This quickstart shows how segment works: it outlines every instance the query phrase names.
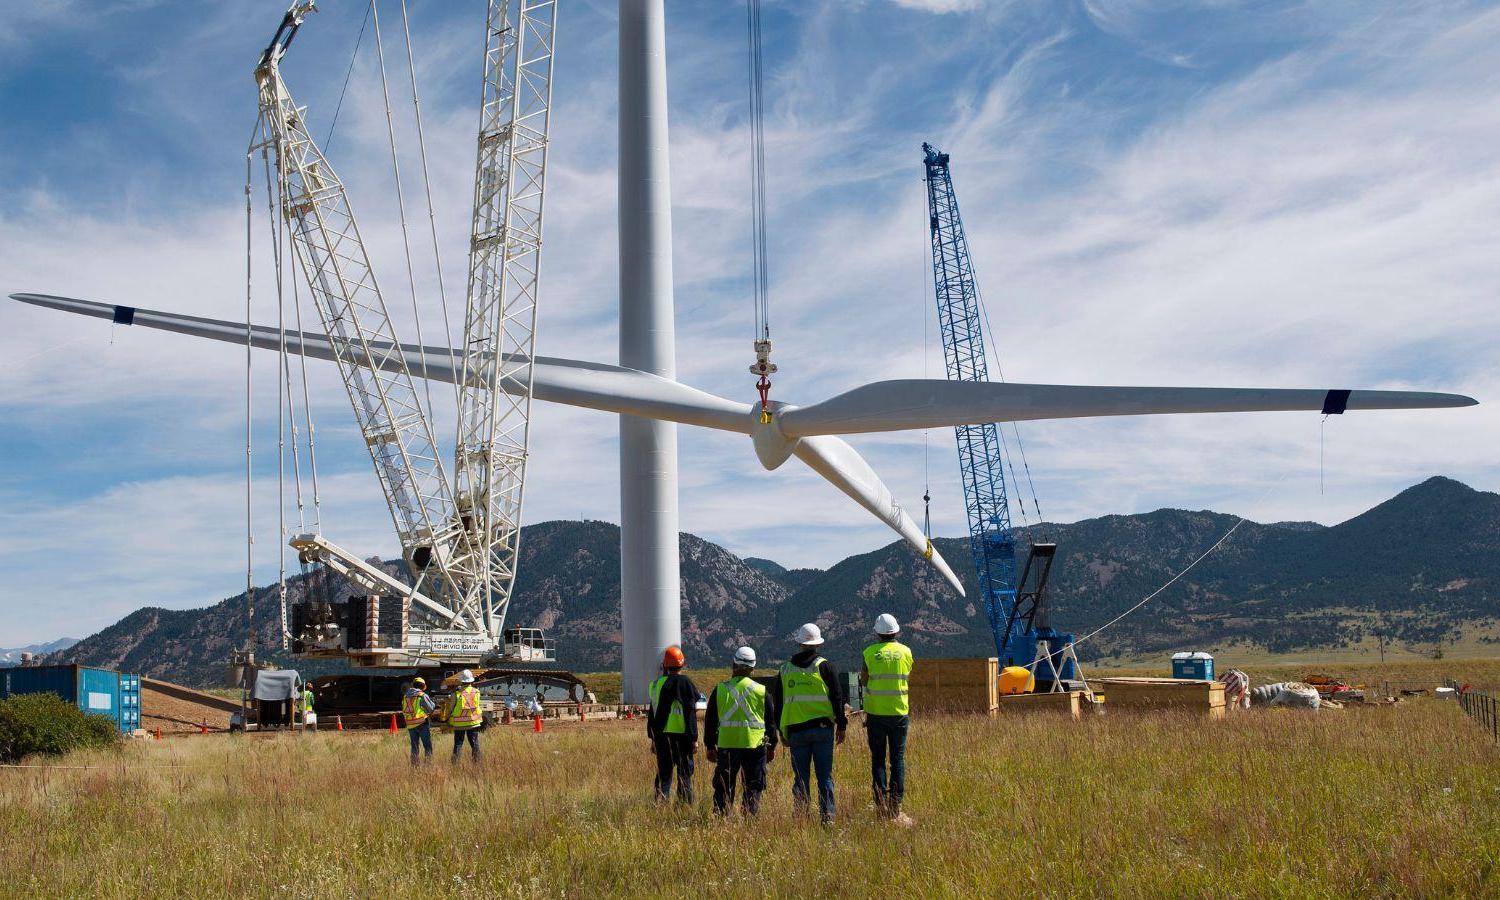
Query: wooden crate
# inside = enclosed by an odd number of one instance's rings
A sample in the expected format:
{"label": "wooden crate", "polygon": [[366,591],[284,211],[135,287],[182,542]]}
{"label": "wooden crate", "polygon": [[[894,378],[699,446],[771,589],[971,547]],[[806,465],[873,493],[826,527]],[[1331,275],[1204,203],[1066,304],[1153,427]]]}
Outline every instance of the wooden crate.
{"label": "wooden crate", "polygon": [[1061,713],[1076,719],[1081,718],[1083,691],[1060,691],[1058,692],[1002,695],[999,697],[998,710],[1001,715],[1016,715],[1036,712]]}
{"label": "wooden crate", "polygon": [[1106,710],[1189,709],[1203,712],[1211,718],[1225,718],[1227,708],[1223,683],[1217,681],[1186,679],[1114,677],[1090,680],[1094,689],[1104,695]]}
{"label": "wooden crate", "polygon": [[997,708],[998,686],[998,662],[996,658],[950,659],[920,659],[916,661],[908,682],[911,707],[914,713],[977,713],[994,715]]}

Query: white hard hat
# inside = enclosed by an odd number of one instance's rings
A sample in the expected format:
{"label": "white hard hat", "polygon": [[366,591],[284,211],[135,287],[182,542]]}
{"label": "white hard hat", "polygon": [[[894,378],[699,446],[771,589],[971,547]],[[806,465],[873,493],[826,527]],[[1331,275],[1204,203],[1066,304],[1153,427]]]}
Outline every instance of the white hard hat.
{"label": "white hard hat", "polygon": [[459,682],[465,684],[472,684],[475,680],[474,676],[470,670],[466,669],[459,674]]}
{"label": "white hard hat", "polygon": [[816,623],[805,623],[796,631],[793,638],[796,643],[806,646],[813,646],[820,645],[825,642]]}
{"label": "white hard hat", "polygon": [[750,646],[742,646],[735,651],[733,659],[735,665],[755,667],[757,663],[755,651]]}
{"label": "white hard hat", "polygon": [[877,617],[874,627],[875,633],[881,635],[892,635],[898,633],[900,629],[899,625],[894,616],[888,613],[883,613]]}

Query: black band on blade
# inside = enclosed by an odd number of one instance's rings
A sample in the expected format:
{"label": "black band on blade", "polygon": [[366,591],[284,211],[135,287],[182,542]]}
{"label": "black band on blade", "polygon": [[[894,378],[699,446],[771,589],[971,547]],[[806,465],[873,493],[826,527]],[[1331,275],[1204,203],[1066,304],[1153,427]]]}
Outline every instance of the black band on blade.
{"label": "black band on blade", "polygon": [[132,325],[136,309],[131,307],[115,305],[112,322],[116,324]]}
{"label": "black band on blade", "polygon": [[1346,410],[1351,393],[1349,389],[1330,389],[1326,394],[1322,410],[1323,415],[1343,414]]}

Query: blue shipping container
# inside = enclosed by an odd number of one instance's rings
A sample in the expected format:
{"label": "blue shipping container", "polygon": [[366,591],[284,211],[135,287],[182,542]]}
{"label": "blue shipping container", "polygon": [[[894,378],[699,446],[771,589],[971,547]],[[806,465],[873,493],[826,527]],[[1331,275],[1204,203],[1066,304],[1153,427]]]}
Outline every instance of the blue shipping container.
{"label": "blue shipping container", "polygon": [[141,675],[120,674],[120,725],[122,732],[129,734],[140,727],[141,705]]}
{"label": "blue shipping container", "polygon": [[[107,716],[126,734],[139,726],[139,676],[123,676],[111,670],[73,665],[7,668],[0,677],[0,699],[13,695],[53,693],[88,713]],[[126,707],[122,700],[122,681],[128,679],[131,686],[126,693],[132,714],[124,715]]]}

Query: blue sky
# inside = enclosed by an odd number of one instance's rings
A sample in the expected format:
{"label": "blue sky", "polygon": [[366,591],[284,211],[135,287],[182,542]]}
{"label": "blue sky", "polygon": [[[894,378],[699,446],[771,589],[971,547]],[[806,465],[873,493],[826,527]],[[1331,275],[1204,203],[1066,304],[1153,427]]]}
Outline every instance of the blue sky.
{"label": "blue sky", "polygon": [[[954,155],[954,173],[1003,367],[1011,380],[1068,383],[1411,387],[1498,397],[1496,284],[1500,282],[1500,13],[1489,3],[879,0],[765,4],[772,319],[782,398],[806,403],[872,379],[940,373],[928,278],[919,145],[928,139]],[[233,319],[244,315],[243,165],[256,104],[251,70],[283,3],[50,2],[9,10],[0,28],[0,289],[49,292]],[[0,316],[0,647],[92,631],[141,606],[198,607],[244,588],[243,356],[235,350],[4,303]],[[1434,473],[1495,490],[1500,422],[1492,402],[1472,410],[1352,415],[1326,423],[1321,484],[1317,415],[1210,416],[1029,424],[1022,430],[1043,513],[1054,521],[1169,506],[1226,510],[1261,519],[1341,520]],[[748,400],[751,325],[743,4],[668,1],[679,375],[687,383]],[[614,3],[570,0],[562,5],[539,350],[550,355],[615,360]],[[762,472],[742,437],[681,429],[683,527],[745,554],[822,566],[895,537],[808,472]],[[449,300],[463,281],[483,3],[413,1],[411,19]],[[410,319],[372,34],[365,34],[332,144],[392,308]],[[603,414],[539,406],[526,518],[618,518],[615,420]],[[343,545],[389,555],[396,543],[333,372],[313,371],[324,532]],[[909,507],[930,478],[936,531],[962,534],[961,492],[949,433],[884,435],[854,441]],[[318,134],[328,126],[366,5],[329,0],[301,33],[284,70]],[[278,554],[273,357],[256,359],[256,583],[274,580]],[[424,328],[440,322],[408,104],[396,104]],[[392,92],[405,97],[398,5],[381,5]],[[256,319],[275,321],[265,248],[256,252]]]}

